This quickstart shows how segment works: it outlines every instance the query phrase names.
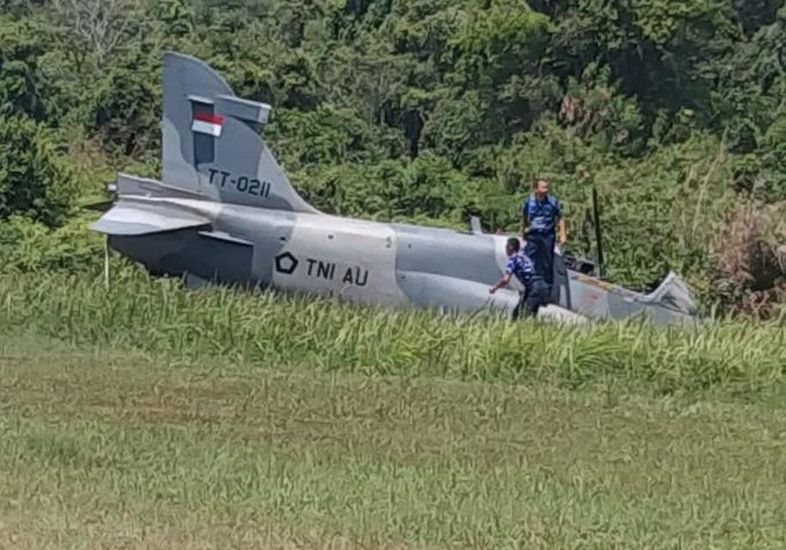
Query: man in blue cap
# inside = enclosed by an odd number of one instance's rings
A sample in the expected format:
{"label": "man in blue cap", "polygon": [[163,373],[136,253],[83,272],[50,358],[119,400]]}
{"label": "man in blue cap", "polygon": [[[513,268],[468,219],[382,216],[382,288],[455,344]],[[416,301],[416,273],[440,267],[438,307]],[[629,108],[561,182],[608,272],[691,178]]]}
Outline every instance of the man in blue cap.
{"label": "man in blue cap", "polygon": [[538,275],[532,262],[525,252],[520,249],[520,242],[518,238],[510,237],[506,244],[506,253],[508,257],[504,273],[500,280],[490,288],[489,292],[493,294],[499,289],[508,285],[514,275],[524,288],[519,301],[513,312],[513,319],[516,320],[523,312],[525,317],[536,316],[540,306],[545,304],[547,297],[547,287],[542,278]]}
{"label": "man in blue cap", "polygon": [[544,178],[538,178],[532,184],[532,194],[523,202],[523,236],[526,241],[525,253],[533,260],[536,270],[545,282],[550,294],[553,281],[553,272],[555,245],[555,234],[558,228],[559,234],[559,244],[564,245],[566,238],[565,221],[562,215],[561,206],[557,198],[549,194],[549,182]]}

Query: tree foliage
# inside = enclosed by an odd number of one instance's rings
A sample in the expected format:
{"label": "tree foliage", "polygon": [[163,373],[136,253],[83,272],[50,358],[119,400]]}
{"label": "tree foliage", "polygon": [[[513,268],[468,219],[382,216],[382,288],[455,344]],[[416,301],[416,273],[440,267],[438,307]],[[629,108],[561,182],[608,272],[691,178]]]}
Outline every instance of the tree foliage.
{"label": "tree foliage", "polygon": [[73,174],[56,147],[56,141],[51,131],[41,124],[36,123],[23,115],[0,117],[0,220],[14,214],[22,214],[49,225],[54,225],[62,220],[74,198],[75,187]]}

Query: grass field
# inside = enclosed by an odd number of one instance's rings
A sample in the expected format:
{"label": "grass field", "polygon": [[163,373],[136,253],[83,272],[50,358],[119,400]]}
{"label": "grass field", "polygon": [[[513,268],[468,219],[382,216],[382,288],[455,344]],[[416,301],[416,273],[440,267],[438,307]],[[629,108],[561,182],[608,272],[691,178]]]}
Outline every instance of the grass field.
{"label": "grass field", "polygon": [[543,548],[780,548],[786,545],[786,437],[783,324],[754,325],[727,323],[686,334],[634,326],[602,326],[589,330],[370,310],[321,301],[311,305],[274,295],[249,296],[220,289],[190,295],[170,285],[135,278],[109,292],[90,281],[54,277],[0,278],[0,548],[456,547]]}

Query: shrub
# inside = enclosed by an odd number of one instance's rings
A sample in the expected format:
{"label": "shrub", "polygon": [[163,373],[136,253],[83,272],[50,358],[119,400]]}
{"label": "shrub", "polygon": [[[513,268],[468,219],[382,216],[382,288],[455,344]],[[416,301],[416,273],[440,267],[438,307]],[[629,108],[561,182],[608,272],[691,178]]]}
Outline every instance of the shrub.
{"label": "shrub", "polygon": [[716,297],[724,307],[759,317],[771,315],[786,302],[786,221],[786,202],[768,206],[754,203],[742,210],[734,211],[713,242],[713,284]]}
{"label": "shrub", "polygon": [[69,210],[75,193],[76,181],[72,170],[66,163],[57,150],[56,140],[52,131],[23,115],[0,118],[0,221],[14,214],[19,214],[51,226],[58,225]]}
{"label": "shrub", "polygon": [[84,216],[73,218],[65,225],[57,229],[51,229],[42,224],[20,216],[14,216],[0,226],[0,269],[7,271],[20,271],[24,273],[37,272],[63,272],[88,274],[100,272],[103,256],[101,237],[88,229],[88,221]]}

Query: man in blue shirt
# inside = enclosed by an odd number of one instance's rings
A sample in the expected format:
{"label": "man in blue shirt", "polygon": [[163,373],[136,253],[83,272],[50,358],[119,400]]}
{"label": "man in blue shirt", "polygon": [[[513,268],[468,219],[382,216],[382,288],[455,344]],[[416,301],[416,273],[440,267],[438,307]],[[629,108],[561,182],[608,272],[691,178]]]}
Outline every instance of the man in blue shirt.
{"label": "man in blue shirt", "polygon": [[517,320],[523,309],[525,316],[535,316],[540,308],[546,301],[548,289],[541,276],[537,274],[534,264],[524,251],[520,250],[520,242],[518,238],[514,237],[507,240],[506,251],[508,256],[505,271],[501,279],[488,290],[493,295],[498,289],[508,285],[514,275],[521,283],[525,290],[521,295],[519,302],[513,312],[513,319]]}
{"label": "man in blue shirt", "polygon": [[532,186],[533,192],[523,203],[523,221],[522,232],[527,244],[525,250],[528,256],[534,261],[536,270],[543,278],[549,289],[553,283],[553,270],[555,242],[555,230],[559,229],[559,244],[563,245],[566,241],[565,221],[562,215],[561,206],[557,198],[549,194],[549,181],[543,178],[539,178],[534,181]]}

